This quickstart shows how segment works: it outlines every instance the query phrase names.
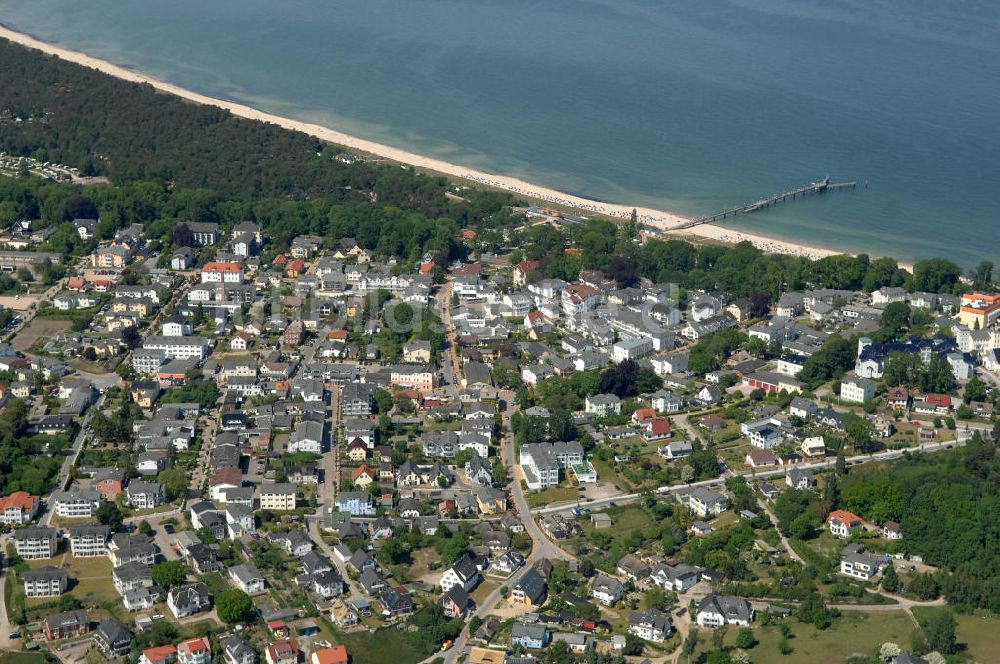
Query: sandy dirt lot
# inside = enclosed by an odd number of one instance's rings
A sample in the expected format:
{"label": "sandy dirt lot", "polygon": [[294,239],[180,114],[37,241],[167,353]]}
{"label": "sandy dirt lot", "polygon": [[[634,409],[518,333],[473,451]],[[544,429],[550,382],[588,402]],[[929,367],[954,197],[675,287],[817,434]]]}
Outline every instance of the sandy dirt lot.
{"label": "sandy dirt lot", "polygon": [[31,305],[39,301],[39,297],[31,295],[23,295],[18,298],[15,296],[0,296],[0,306],[17,311],[23,311],[29,309]]}
{"label": "sandy dirt lot", "polygon": [[40,339],[48,339],[57,334],[71,328],[71,321],[50,319],[35,318],[22,330],[14,338],[12,345],[17,351],[26,351]]}

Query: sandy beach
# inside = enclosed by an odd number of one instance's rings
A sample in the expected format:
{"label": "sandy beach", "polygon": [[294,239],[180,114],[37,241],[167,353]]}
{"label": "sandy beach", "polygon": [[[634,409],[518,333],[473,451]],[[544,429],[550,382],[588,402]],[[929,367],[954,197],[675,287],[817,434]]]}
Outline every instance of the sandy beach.
{"label": "sandy beach", "polygon": [[[635,208],[641,222],[665,231],[685,221],[684,217],[664,211],[629,205],[600,202],[554,190],[511,177],[483,172],[349,135],[336,130],[267,113],[246,105],[203,95],[91,56],[38,40],[0,25],[0,36],[11,41],[128,81],[146,83],[160,90],[194,102],[224,108],[236,116],[275,124],[290,129],[300,131],[345,148],[371,154],[420,169],[438,172],[451,177],[505,190],[531,200],[557,205],[587,213],[627,219]],[[679,237],[700,237],[728,243],[748,241],[765,252],[791,254],[814,259],[843,252],[819,248],[743,232],[715,224],[704,224],[693,228],[671,232]]]}

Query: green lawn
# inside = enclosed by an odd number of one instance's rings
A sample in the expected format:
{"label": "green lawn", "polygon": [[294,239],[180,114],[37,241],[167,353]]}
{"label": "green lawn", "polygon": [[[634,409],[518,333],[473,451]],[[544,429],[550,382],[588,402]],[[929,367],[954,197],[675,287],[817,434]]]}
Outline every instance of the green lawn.
{"label": "green lawn", "polygon": [[[648,531],[654,524],[651,515],[641,506],[637,504],[610,508],[604,512],[612,518],[613,527],[599,530],[595,529],[589,517],[578,521],[585,535],[573,539],[569,542],[586,542],[597,549],[591,554],[594,564],[607,571],[614,571],[618,558],[635,548],[634,533]],[[647,541],[644,536],[642,541]]]}
{"label": "green lawn", "polygon": [[374,632],[363,631],[348,633],[335,630],[335,637],[338,643],[344,645],[350,655],[352,664],[384,664],[388,662],[395,664],[414,664],[426,658],[436,650],[419,631],[409,631],[391,626],[378,629]]}
{"label": "green lawn", "polygon": [[220,573],[215,572],[199,576],[199,579],[207,585],[212,595],[217,597],[222,592],[232,588],[227,579]]}
{"label": "green lawn", "polygon": [[527,495],[526,500],[529,506],[533,508],[547,505],[547,504],[573,500],[579,495],[576,489],[571,486],[558,486],[531,493]]}
{"label": "green lawn", "polygon": [[[903,610],[882,613],[868,614],[857,612],[846,612],[826,630],[821,630],[791,619],[786,621],[791,628],[792,637],[788,640],[793,652],[783,656],[778,649],[781,636],[777,626],[756,627],[754,631],[759,643],[748,652],[752,661],[761,663],[780,662],[784,664],[843,664],[846,658],[854,654],[874,655],[883,642],[891,641],[907,649],[915,627]],[[702,643],[711,649],[712,637],[711,630],[702,630]],[[732,645],[739,630],[731,628],[726,633],[726,644]]]}
{"label": "green lawn", "polygon": [[[76,597],[87,606],[103,606],[109,602],[119,603],[120,599],[111,582],[111,574],[112,568],[110,560],[105,556],[82,558],[72,557],[67,551],[51,559],[27,561],[31,569],[50,565],[66,569],[70,582],[68,594]],[[53,602],[52,598],[25,599],[30,618],[40,611],[37,607],[49,605]],[[21,593],[20,583],[14,592]],[[44,616],[45,610],[41,610],[40,618]]]}
{"label": "green lawn", "polygon": [[597,473],[599,481],[608,484],[612,484],[616,486],[621,490],[631,492],[634,487],[633,483],[620,472],[615,469],[610,462],[594,457],[590,459]]}
{"label": "green lawn", "polygon": [[4,652],[0,654],[0,664],[49,664],[59,661],[48,653]]}
{"label": "green lawn", "polygon": [[[959,652],[959,656],[967,658],[977,662],[986,662],[995,660],[997,652],[1000,651],[1000,616],[977,612],[970,614],[956,614],[957,626],[957,640],[959,644],[964,645],[964,649]],[[932,612],[946,609],[922,607],[916,607],[912,610],[916,618],[922,623]]]}

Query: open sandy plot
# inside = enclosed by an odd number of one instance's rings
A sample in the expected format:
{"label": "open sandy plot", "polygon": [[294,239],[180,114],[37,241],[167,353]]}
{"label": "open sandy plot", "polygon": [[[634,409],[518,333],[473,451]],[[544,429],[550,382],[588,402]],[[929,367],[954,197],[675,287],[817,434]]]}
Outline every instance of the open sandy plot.
{"label": "open sandy plot", "polygon": [[23,295],[19,296],[0,296],[0,306],[17,311],[23,311],[29,309],[31,305],[38,302],[40,297],[31,295]]}
{"label": "open sandy plot", "polygon": [[34,318],[30,323],[15,336],[12,344],[15,349],[19,351],[25,351],[32,347],[37,340],[44,339],[48,339],[59,333],[70,329],[71,325],[71,321],[55,319]]}

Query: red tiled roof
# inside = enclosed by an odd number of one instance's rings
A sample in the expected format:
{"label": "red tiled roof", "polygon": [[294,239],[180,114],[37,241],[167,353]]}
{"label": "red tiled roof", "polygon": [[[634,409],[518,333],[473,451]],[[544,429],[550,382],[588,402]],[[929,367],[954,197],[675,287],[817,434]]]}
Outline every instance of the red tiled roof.
{"label": "red tiled roof", "polygon": [[829,514],[827,521],[835,521],[846,524],[857,523],[861,523],[862,519],[858,516],[846,510],[835,510]]}
{"label": "red tiled roof", "polygon": [[665,435],[671,433],[671,427],[668,418],[653,418],[649,424],[651,433],[655,435]]}
{"label": "red tiled roof", "polygon": [[16,508],[24,512],[30,513],[38,503],[39,497],[31,495],[24,491],[17,491],[9,495],[0,499],[0,512]]}
{"label": "red tiled roof", "polygon": [[376,473],[365,464],[363,464],[355,470],[352,475],[352,479],[355,481],[362,475],[367,475],[369,478],[374,479],[376,478]]}
{"label": "red tiled roof", "polygon": [[142,651],[143,657],[150,662],[157,662],[162,661],[169,657],[176,655],[177,651],[176,647],[172,645],[166,645],[162,646],[149,648]]}
{"label": "red tiled roof", "polygon": [[199,651],[206,651],[211,652],[211,647],[210,643],[206,637],[198,637],[184,641],[177,646],[178,651],[188,656]]}
{"label": "red tiled roof", "polygon": [[242,474],[239,468],[233,467],[224,467],[218,469],[211,475],[210,486],[217,486],[223,484],[232,484],[238,486],[242,483]]}
{"label": "red tiled roof", "polygon": [[348,654],[346,648],[342,645],[338,645],[332,647],[322,648],[314,652],[312,660],[315,664],[347,664],[348,660]]}
{"label": "red tiled roof", "polygon": [[654,408],[639,408],[634,411],[633,415],[633,419],[637,422],[643,422],[643,421],[655,418],[656,414]]}
{"label": "red tiled roof", "polygon": [[270,653],[272,661],[292,656],[298,653],[297,647],[292,641],[286,640],[278,640],[268,645],[268,652]]}
{"label": "red tiled roof", "polygon": [[522,273],[527,274],[533,271],[538,269],[540,266],[540,262],[535,260],[523,260],[516,265],[516,269]]}
{"label": "red tiled roof", "polygon": [[940,394],[932,394],[934,393],[925,395],[925,402],[936,407],[950,407],[951,403],[951,396]]}
{"label": "red tiled roof", "polygon": [[234,273],[240,272],[242,270],[242,266],[238,263],[234,262],[209,262],[204,265],[201,272],[211,272]]}

